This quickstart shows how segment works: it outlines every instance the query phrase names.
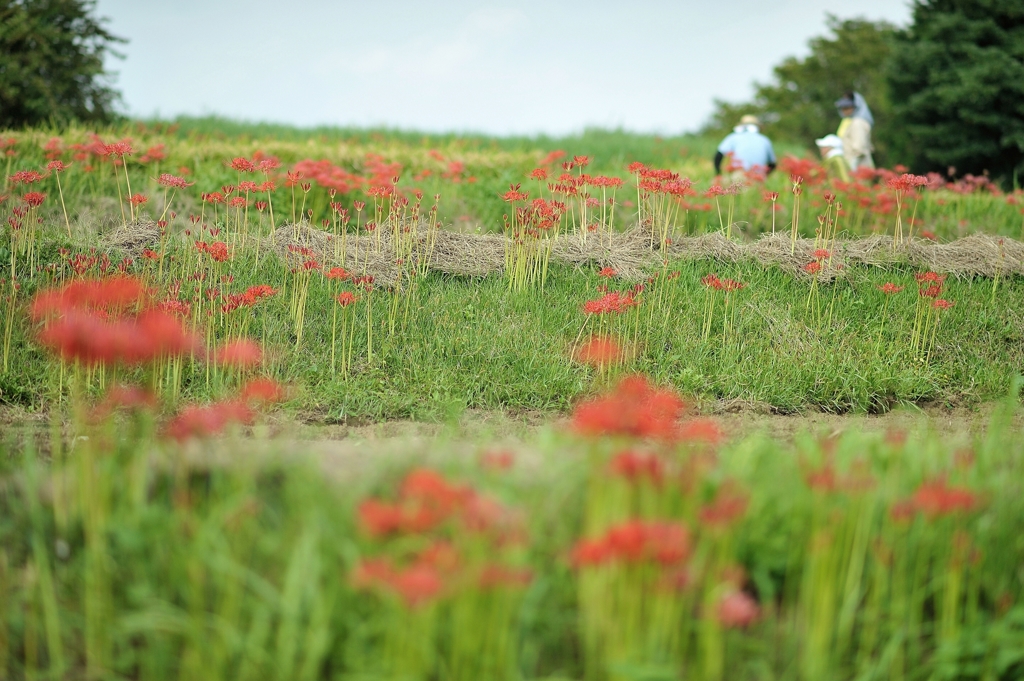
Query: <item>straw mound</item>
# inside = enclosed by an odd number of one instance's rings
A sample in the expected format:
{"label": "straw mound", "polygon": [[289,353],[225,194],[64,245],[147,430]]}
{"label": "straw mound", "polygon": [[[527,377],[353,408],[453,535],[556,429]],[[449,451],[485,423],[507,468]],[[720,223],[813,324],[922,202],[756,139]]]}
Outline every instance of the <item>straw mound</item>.
{"label": "straw mound", "polygon": [[[814,260],[815,240],[799,239],[794,248],[787,234],[766,235],[753,242],[743,243],[727,239],[721,232],[674,239],[663,253],[646,229],[637,228],[621,233],[590,234],[585,241],[578,235],[562,235],[551,240],[551,261],[578,267],[589,265],[614,268],[623,280],[638,281],[660,266],[665,256],[728,262],[754,260],[765,266],[775,266],[804,280],[812,278],[803,268]],[[917,238],[893,248],[892,237],[877,235],[834,243],[831,256],[817,276],[819,282],[829,282],[844,275],[851,264],[884,267],[906,264],[958,277],[1024,275],[1024,243],[1011,239],[976,234],[943,245]],[[393,287],[413,263],[397,264],[389,230],[384,229],[371,236],[348,236],[342,241],[305,223],[281,226],[264,241],[290,267],[301,266],[306,257],[288,247],[302,247],[310,250],[324,267],[340,266],[354,273],[371,275],[379,287]],[[421,225],[411,259],[429,257],[428,269],[459,276],[485,276],[504,272],[507,238],[499,234],[468,234],[442,230],[435,231],[432,250],[426,226]],[[119,250],[136,259],[145,248],[157,248],[161,235],[154,221],[143,220],[105,234],[100,241],[103,250]]]}
{"label": "straw mound", "polygon": [[505,264],[505,236],[496,234],[468,234],[439,230],[436,234],[432,253],[430,255],[430,269],[450,274],[464,276],[485,276],[492,273],[503,271]]}
{"label": "straw mound", "polygon": [[349,236],[342,242],[329,233],[313,228],[307,222],[296,225],[284,225],[270,235],[269,240],[275,252],[290,268],[300,267],[307,258],[302,254],[288,247],[298,247],[309,249],[320,264],[327,268],[339,266],[362,275],[371,275],[378,286],[393,287],[397,282],[400,274],[390,242],[390,236],[385,230],[380,233],[379,250],[377,236]]}
{"label": "straw mound", "polygon": [[945,244],[933,244],[927,241],[914,240],[907,248],[909,261],[918,266],[939,272],[948,273],[958,277],[975,276],[994,277],[1012,273],[1024,274],[1024,244],[1014,240],[981,235],[973,235]]}
{"label": "straw mound", "polygon": [[153,221],[144,220],[123,226],[102,236],[100,240],[100,249],[106,251],[117,250],[125,253],[132,258],[139,258],[144,250],[148,248],[153,249],[159,245],[160,239],[160,230]]}

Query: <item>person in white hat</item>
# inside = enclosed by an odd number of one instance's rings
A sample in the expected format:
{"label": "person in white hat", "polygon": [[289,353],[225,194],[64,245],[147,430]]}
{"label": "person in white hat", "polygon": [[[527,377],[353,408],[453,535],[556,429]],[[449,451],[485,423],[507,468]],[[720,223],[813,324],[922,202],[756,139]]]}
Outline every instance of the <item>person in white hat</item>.
{"label": "person in white hat", "polygon": [[728,155],[733,166],[730,170],[741,169],[747,172],[759,172],[766,175],[776,168],[776,158],[771,141],[764,135],[760,133],[760,122],[755,116],[745,115],[731,133],[718,146],[714,160],[715,173],[720,176],[722,160]]}
{"label": "person in white hat", "polygon": [[822,156],[823,162],[830,177],[846,182],[850,180],[849,167],[845,158],[842,140],[835,134],[830,134],[815,141]]}

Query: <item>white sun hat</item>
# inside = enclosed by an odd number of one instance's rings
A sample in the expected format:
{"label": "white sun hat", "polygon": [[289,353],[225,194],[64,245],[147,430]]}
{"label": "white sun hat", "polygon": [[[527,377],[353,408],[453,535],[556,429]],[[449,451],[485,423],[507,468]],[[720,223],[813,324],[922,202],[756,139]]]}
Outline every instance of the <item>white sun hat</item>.
{"label": "white sun hat", "polygon": [[835,134],[829,134],[822,138],[816,140],[816,145],[820,148],[842,148],[842,140]]}

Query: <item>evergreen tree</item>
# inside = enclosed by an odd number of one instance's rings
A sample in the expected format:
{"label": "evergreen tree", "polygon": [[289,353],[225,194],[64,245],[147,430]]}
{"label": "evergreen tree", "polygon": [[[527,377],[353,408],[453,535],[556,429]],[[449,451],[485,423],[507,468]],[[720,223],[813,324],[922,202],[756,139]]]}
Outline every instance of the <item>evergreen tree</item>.
{"label": "evergreen tree", "polygon": [[1020,0],[917,0],[913,7],[913,25],[897,34],[888,75],[893,103],[893,115],[900,127],[900,154],[916,172],[954,168],[956,174],[987,172],[1007,184],[1016,175],[1024,173],[1024,3]]}
{"label": "evergreen tree", "polygon": [[[862,19],[841,20],[829,14],[826,23],[833,36],[815,37],[809,43],[811,54],[802,60],[791,56],[774,68],[773,82],[766,84],[755,84],[755,95],[751,103],[731,104],[716,100],[716,110],[703,132],[718,135],[727,134],[743,114],[753,114],[762,118],[764,131],[772,139],[797,143],[813,148],[814,140],[836,130],[841,119],[833,103],[846,91],[855,90],[865,97],[875,118],[875,131],[884,131],[890,120],[885,65],[890,55],[894,26],[886,22],[874,22]],[[876,161],[885,159],[886,139],[875,134]]]}
{"label": "evergreen tree", "polygon": [[50,122],[63,123],[73,120],[103,122],[112,119],[119,94],[107,84],[103,68],[103,59],[111,44],[125,41],[109,33],[92,14],[96,0],[0,0],[0,129],[34,125]]}

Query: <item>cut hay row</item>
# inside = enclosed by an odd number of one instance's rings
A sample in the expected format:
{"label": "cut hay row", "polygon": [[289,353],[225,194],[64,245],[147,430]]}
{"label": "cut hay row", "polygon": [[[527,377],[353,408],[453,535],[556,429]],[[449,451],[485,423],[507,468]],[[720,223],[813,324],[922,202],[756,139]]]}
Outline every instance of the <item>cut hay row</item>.
{"label": "cut hay row", "polygon": [[[551,260],[565,265],[611,267],[625,280],[641,280],[660,268],[666,257],[732,263],[751,259],[767,267],[775,266],[805,281],[812,278],[803,268],[815,259],[814,251],[822,245],[811,239],[798,239],[794,247],[787,234],[765,235],[752,243],[729,240],[721,232],[677,238],[663,251],[649,232],[636,227],[625,232],[590,236],[585,242],[577,235],[560,235],[550,240]],[[821,283],[841,277],[850,265],[889,267],[905,265],[963,278],[1024,275],[1024,244],[1014,239],[977,234],[946,243],[914,238],[893,248],[893,237],[879,235],[837,241],[828,245],[833,255],[816,276]],[[404,268],[397,265],[389,229],[383,229],[373,235],[347,236],[344,240],[305,223],[282,226],[264,240],[264,247],[270,248],[290,266],[298,265],[302,257],[295,248],[308,249],[324,267],[340,266],[355,273],[372,275],[378,287],[393,287]],[[429,259],[427,269],[457,276],[481,277],[504,272],[507,237],[499,234],[470,234],[444,230],[436,230],[432,249],[428,248],[425,229],[415,252]],[[141,223],[110,233],[104,240],[104,248],[124,251],[134,256],[160,242],[156,225]]]}

